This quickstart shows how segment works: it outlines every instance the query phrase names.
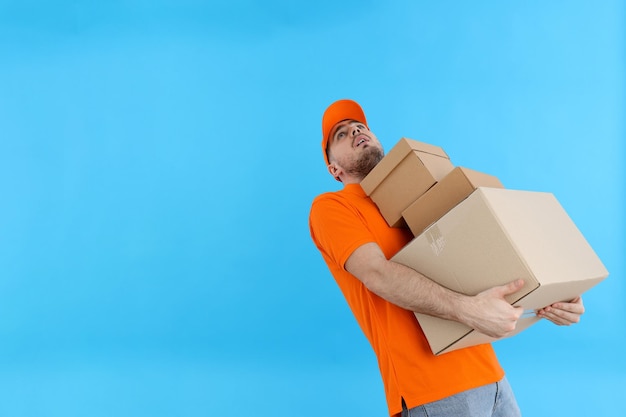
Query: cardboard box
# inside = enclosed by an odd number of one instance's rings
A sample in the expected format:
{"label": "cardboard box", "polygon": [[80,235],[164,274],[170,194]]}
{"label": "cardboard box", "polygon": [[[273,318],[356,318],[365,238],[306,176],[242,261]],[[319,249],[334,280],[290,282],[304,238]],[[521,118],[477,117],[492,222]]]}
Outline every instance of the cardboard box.
{"label": "cardboard box", "polygon": [[474,190],[480,186],[497,188],[504,188],[499,179],[494,176],[462,167],[457,167],[434,185],[401,213],[406,223],[411,230],[414,236],[418,236],[429,226],[470,195]]}
{"label": "cardboard box", "polygon": [[403,217],[401,212],[433,185],[447,174],[452,171],[454,167],[449,158],[442,148],[403,137],[362,181],[361,185],[366,194],[370,196],[389,225],[396,227],[406,227]]}
{"label": "cardboard box", "polygon": [[[608,273],[601,261],[553,195],[549,193],[480,187],[397,253],[392,260],[411,267],[449,289],[473,296],[493,286],[502,285],[519,278],[525,279],[524,288],[506,298],[511,304],[523,307],[527,313],[518,323],[514,335],[540,320],[533,314],[535,310],[559,301],[570,300],[583,293],[607,277]],[[438,354],[495,340],[461,324],[421,314],[416,314],[433,352]]]}

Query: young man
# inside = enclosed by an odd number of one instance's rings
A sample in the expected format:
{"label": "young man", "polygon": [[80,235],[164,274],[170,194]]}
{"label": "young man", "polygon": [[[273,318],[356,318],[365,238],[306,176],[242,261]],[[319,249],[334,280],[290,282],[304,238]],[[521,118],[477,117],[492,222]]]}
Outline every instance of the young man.
{"label": "young man", "polygon": [[[410,268],[388,260],[412,239],[409,230],[389,227],[375,205],[360,187],[360,182],[385,155],[381,144],[373,132],[369,130],[365,115],[359,104],[351,100],[340,100],[331,104],[324,113],[322,120],[322,149],[328,172],[344,185],[341,191],[321,194],[313,202],[309,219],[311,236],[344,295],[362,330],[375,351],[383,381],[390,415],[431,416],[520,416],[519,408],[490,343],[463,349],[437,356],[433,355],[414,315],[418,312],[461,322],[483,333],[497,338],[505,336],[514,330],[522,311],[522,307],[513,307],[505,300],[505,296],[518,290],[524,283],[520,280],[490,289],[475,296],[467,296],[447,290]],[[578,322],[584,310],[581,298],[568,303],[557,303],[541,310],[537,313],[561,326]]]}

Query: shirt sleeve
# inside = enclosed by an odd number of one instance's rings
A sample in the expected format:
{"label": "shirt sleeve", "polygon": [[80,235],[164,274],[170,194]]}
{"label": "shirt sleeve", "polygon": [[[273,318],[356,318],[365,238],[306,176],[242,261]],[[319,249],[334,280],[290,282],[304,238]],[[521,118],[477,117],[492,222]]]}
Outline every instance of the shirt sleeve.
{"label": "shirt sleeve", "polygon": [[328,261],[332,262],[343,269],[347,260],[357,248],[367,243],[375,242],[375,238],[367,226],[361,213],[348,201],[332,195],[325,194],[317,198],[312,205],[309,220],[310,231],[313,241]]}

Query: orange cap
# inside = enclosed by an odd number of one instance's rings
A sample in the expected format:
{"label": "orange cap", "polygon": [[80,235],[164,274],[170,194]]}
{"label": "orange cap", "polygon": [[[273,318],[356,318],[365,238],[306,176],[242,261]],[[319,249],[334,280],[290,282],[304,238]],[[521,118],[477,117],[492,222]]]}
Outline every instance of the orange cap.
{"label": "orange cap", "polygon": [[322,121],[322,149],[326,165],[329,165],[327,150],[330,132],[336,124],[344,120],[354,120],[367,125],[365,114],[359,104],[352,100],[347,99],[343,99],[334,102],[325,110]]}

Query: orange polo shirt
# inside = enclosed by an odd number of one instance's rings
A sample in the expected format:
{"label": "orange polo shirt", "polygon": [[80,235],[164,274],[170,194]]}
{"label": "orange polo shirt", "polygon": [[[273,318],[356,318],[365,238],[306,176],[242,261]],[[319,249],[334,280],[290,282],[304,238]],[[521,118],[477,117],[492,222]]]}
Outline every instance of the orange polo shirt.
{"label": "orange polo shirt", "polygon": [[490,343],[459,350],[437,356],[433,355],[426,339],[413,313],[391,303],[371,292],[354,276],[345,270],[345,263],[352,253],[364,243],[377,242],[388,260],[411,240],[412,236],[409,230],[389,227],[376,206],[358,184],[347,184],[341,191],[322,194],[313,200],[309,221],[311,236],[347,301],[357,321],[375,352],[384,385],[389,412],[392,416],[401,413],[401,396],[410,408],[441,399],[460,392],[498,381],[504,374]]}

